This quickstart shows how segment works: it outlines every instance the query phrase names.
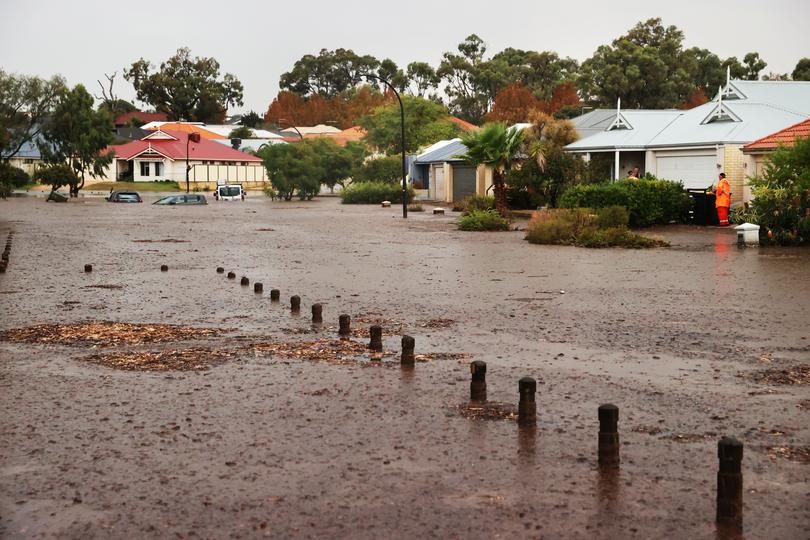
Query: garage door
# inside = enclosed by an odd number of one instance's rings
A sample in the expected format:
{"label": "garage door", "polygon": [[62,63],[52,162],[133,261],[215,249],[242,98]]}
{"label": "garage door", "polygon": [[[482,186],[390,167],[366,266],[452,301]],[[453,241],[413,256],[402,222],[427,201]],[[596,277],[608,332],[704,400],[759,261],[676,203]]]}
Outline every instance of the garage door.
{"label": "garage door", "polygon": [[476,168],[472,166],[460,165],[453,165],[453,202],[461,201],[465,197],[476,194]]}
{"label": "garage door", "polygon": [[716,166],[716,154],[711,155],[669,156],[657,155],[656,160],[657,167],[656,176],[661,179],[682,181],[685,188],[698,189],[706,188],[714,183],[718,174],[718,170]]}

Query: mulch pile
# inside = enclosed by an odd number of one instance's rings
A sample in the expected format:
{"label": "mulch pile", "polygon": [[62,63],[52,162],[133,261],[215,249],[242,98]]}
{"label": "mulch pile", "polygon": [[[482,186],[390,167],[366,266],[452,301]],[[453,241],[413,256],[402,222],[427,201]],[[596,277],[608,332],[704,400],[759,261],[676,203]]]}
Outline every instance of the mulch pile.
{"label": "mulch pile", "polygon": [[773,368],[757,371],[738,374],[742,377],[760,383],[778,385],[806,385],[810,384],[810,364],[802,364],[786,368]]}
{"label": "mulch pile", "polygon": [[104,346],[135,345],[145,343],[158,343],[206,338],[218,335],[229,330],[206,328],[200,328],[163,324],[139,324],[104,321],[85,321],[72,324],[45,324],[8,330],[0,333],[0,341],[7,341],[21,343],[58,344],[63,345],[88,344]]}
{"label": "mulch pile", "polygon": [[134,352],[116,352],[86,356],[79,359],[83,361],[112,368],[130,371],[166,371],[173,370],[180,371],[207,370],[211,365],[221,363],[235,355],[232,351],[214,350],[203,348],[189,348],[160,351]]}
{"label": "mulch pile", "polygon": [[514,404],[499,402],[488,402],[482,403],[469,403],[458,405],[455,410],[465,418],[477,420],[517,420],[517,409]]}

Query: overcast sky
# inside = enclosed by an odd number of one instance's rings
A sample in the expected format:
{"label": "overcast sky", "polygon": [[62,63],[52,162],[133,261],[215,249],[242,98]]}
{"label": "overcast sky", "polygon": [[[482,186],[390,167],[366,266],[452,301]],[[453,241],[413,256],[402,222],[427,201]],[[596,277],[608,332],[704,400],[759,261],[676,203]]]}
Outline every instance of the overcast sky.
{"label": "overcast sky", "polygon": [[0,0],[0,69],[46,77],[60,73],[72,84],[83,83],[95,94],[104,73],[119,72],[116,90],[120,97],[133,100],[135,91],[121,76],[122,69],[141,57],[158,64],[186,45],[195,56],[212,56],[219,60],[223,71],[233,73],[245,85],[244,110],[253,109],[263,114],[277,92],[279,76],[304,54],[342,47],[380,58],[389,57],[402,67],[417,59],[437,65],[444,51],[453,50],[468,35],[475,32],[488,44],[488,55],[509,47],[531,50],[551,50],[583,61],[601,44],[608,43],[641,20],[657,16],[685,31],[685,45],[705,47],[722,57],[735,56],[741,59],[748,51],[758,51],[768,65],[764,72],[790,73],[800,57],[810,57],[810,0],[706,0],[700,1],[618,0],[542,1],[522,0],[411,1],[398,4],[381,0],[236,1],[183,0],[155,2],[119,2],[112,0]]}

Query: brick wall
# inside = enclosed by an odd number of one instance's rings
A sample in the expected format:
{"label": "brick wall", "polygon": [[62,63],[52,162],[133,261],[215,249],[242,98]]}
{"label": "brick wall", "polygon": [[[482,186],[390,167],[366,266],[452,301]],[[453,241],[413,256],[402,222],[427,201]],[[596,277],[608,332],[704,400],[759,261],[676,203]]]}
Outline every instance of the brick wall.
{"label": "brick wall", "polygon": [[745,160],[745,156],[741,149],[743,145],[732,145],[726,144],[724,147],[723,173],[724,171],[731,187],[731,199],[732,203],[743,201],[743,196],[746,170],[744,166]]}

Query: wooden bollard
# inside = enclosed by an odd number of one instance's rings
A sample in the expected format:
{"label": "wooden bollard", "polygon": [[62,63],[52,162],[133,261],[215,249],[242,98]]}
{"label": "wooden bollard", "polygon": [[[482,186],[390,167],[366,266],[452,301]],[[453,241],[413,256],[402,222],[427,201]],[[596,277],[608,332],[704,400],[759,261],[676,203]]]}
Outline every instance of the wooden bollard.
{"label": "wooden bollard", "polygon": [[217,273],[221,274],[225,272],[224,268],[222,267],[217,267],[216,270]]}
{"label": "wooden bollard", "polygon": [[345,337],[350,336],[351,332],[350,326],[350,322],[351,318],[348,314],[343,314],[339,316],[339,336]]}
{"label": "wooden bollard", "polygon": [[235,273],[231,271],[232,272],[228,272],[227,277],[229,279],[235,279],[236,275]]}
{"label": "wooden bollard", "polygon": [[162,266],[161,264],[160,270],[163,272],[167,272],[169,269],[168,265],[163,264]]}
{"label": "wooden bollard", "polygon": [[248,286],[250,282],[248,277],[242,276],[240,281],[240,285],[243,286]]}
{"label": "wooden bollard", "polygon": [[254,285],[254,293],[260,294],[263,293],[263,284],[260,282],[255,282]]}
{"label": "wooden bollard", "polygon": [[411,366],[415,364],[415,340],[412,336],[404,335],[401,340],[401,364]]}
{"label": "wooden bollard", "polygon": [[370,341],[368,346],[371,350],[376,351],[382,351],[383,347],[382,340],[382,327],[378,325],[374,325],[370,327]]}
{"label": "wooden bollard", "polygon": [[598,407],[599,432],[598,433],[598,462],[601,467],[615,468],[619,467],[620,461],[620,452],[618,428],[619,410],[617,406],[612,404],[603,404]]}
{"label": "wooden bollard", "polygon": [[92,265],[90,264],[85,264],[84,267],[84,272],[88,273],[91,272],[92,272]]}
{"label": "wooden bollard", "polygon": [[318,324],[322,323],[322,305],[319,303],[317,303],[312,305],[311,309],[312,313],[312,323]]}
{"label": "wooden bollard", "polygon": [[536,380],[530,377],[524,377],[519,380],[518,424],[522,426],[536,426],[536,403],[535,399],[536,389]]}
{"label": "wooden bollard", "polygon": [[280,301],[280,290],[278,289],[271,289],[270,295],[271,301],[276,302]]}
{"label": "wooden bollard", "polygon": [[486,402],[487,398],[486,375],[486,362],[479,360],[477,360],[470,363],[471,376],[470,391],[470,401]]}
{"label": "wooden bollard", "polygon": [[716,520],[718,524],[736,527],[741,529],[743,524],[743,480],[741,470],[741,465],[743,454],[743,444],[734,438],[724,437],[718,443],[719,469],[717,475],[717,507]]}
{"label": "wooden bollard", "polygon": [[292,313],[293,312],[299,312],[300,310],[300,297],[297,295],[295,295],[290,298],[290,304]]}

